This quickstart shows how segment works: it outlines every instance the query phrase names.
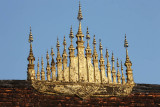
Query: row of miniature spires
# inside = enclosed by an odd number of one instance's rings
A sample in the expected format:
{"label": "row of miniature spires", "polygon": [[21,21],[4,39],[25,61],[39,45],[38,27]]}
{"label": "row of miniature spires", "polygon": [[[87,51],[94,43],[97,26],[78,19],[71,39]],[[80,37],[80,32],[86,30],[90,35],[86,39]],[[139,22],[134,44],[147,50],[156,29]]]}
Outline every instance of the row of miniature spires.
{"label": "row of miniature spires", "polygon": [[[110,67],[111,66],[109,62],[107,63],[106,68],[107,66],[107,72],[106,72],[108,75],[108,72],[111,72],[112,76],[112,77],[109,78],[112,78],[110,82],[109,80],[108,83],[120,84],[124,84],[122,85],[126,84],[125,77],[123,72],[123,68],[122,61],[121,62],[121,74],[119,68],[120,67],[119,62],[117,57],[117,75],[116,73],[114,65],[114,56],[112,52],[112,59],[111,57],[112,65],[112,69],[111,71],[108,71]],[[56,74],[56,70],[55,63],[50,65],[49,64],[49,59],[48,50],[47,53],[46,57],[47,61],[47,65],[46,69],[47,71],[46,73],[47,81],[58,81],[57,75]],[[41,59],[41,72],[40,74],[39,67],[40,67],[39,64],[39,57],[38,60],[37,69],[37,73],[35,79],[37,80],[41,80],[45,81],[46,80],[45,78],[45,74],[44,67],[43,56]],[[109,61],[108,56],[109,58],[108,51],[109,50],[106,50],[106,57],[108,61]],[[53,57],[53,47],[51,53],[52,59]],[[62,82],[66,82],[68,81],[62,80]],[[116,79],[116,82],[115,79],[113,81],[113,78],[117,78]],[[53,58],[52,60],[54,60]]]}

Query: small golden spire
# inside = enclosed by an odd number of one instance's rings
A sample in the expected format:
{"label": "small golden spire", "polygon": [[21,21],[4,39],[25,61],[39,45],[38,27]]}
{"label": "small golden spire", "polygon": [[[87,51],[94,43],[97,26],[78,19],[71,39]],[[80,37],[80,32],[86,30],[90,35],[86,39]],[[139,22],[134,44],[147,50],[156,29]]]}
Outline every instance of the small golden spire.
{"label": "small golden spire", "polygon": [[44,70],[44,66],[43,57],[41,57],[41,63],[43,72]]}
{"label": "small golden spire", "polygon": [[63,40],[64,49],[66,49],[66,44],[65,35],[64,38],[64,42]]}
{"label": "small golden spire", "polygon": [[35,58],[33,54],[32,47],[33,37],[31,31],[31,25],[30,28],[29,40],[28,40],[30,44],[30,50],[28,58],[27,58],[30,64],[34,64],[33,63],[35,60]]}
{"label": "small golden spire", "polygon": [[128,43],[126,37],[126,33],[125,36],[124,47],[127,48],[128,47]]}
{"label": "small golden spire", "polygon": [[47,61],[47,65],[49,65],[49,58],[48,49],[47,52],[46,57]]}
{"label": "small golden spire", "polygon": [[125,35],[124,46],[126,49],[126,61],[129,61],[127,62],[131,61],[129,59],[127,47],[128,47],[128,43],[126,37],[126,33]]}
{"label": "small golden spire", "polygon": [[71,25],[70,31],[69,38],[73,39],[74,37],[72,29],[72,27]]}
{"label": "small golden spire", "polygon": [[117,59],[117,67],[119,70],[120,65],[119,67],[118,57]]}
{"label": "small golden spire", "polygon": [[114,60],[115,62],[113,53],[112,51],[112,56],[111,61],[114,62]]}
{"label": "small golden spire", "polygon": [[113,83],[116,84],[117,83],[116,78],[116,71],[114,65],[114,60],[115,62],[113,53],[112,51],[112,56],[111,60],[112,62],[112,75]]}
{"label": "small golden spire", "polygon": [[30,28],[30,32],[28,41],[30,44],[30,50],[29,55],[27,59],[29,62],[28,66],[27,70],[28,68],[27,76],[27,80],[32,80],[36,79],[35,76],[35,71],[32,72],[33,69],[34,71],[34,64],[35,58],[33,54],[32,47],[33,38],[31,30],[31,26]]}
{"label": "small golden spire", "polygon": [[90,39],[89,30],[88,32],[88,28],[87,26],[86,38],[87,40]]}
{"label": "small golden spire", "polygon": [[79,0],[79,9],[77,18],[80,22],[83,18],[81,9],[81,5]]}
{"label": "small golden spire", "polygon": [[95,36],[94,34],[93,45],[96,45],[96,41]]}
{"label": "small golden spire", "polygon": [[52,59],[54,55],[53,48],[51,48],[51,53]]}
{"label": "small golden spire", "polygon": [[32,52],[32,46],[33,38],[31,30],[31,25],[30,27],[30,31],[29,38],[28,42],[30,43],[30,54],[34,54]]}
{"label": "small golden spire", "polygon": [[96,47],[96,43],[95,34],[93,40],[94,50],[93,51],[93,55],[97,55]]}
{"label": "small golden spire", "polygon": [[106,53],[107,63],[106,67],[108,68],[106,68],[107,70],[108,82],[109,84],[112,83],[111,72],[111,70],[110,65],[111,67],[109,60],[109,56],[108,49],[106,49]]}
{"label": "small golden spire", "polygon": [[41,80],[45,81],[43,80],[45,80],[45,76],[44,67],[43,57],[41,57],[41,68],[42,66],[41,71]]}
{"label": "small golden spire", "polygon": [[55,64],[53,56],[54,56],[53,48],[51,48],[51,55],[52,57],[51,66],[54,66]]}
{"label": "small golden spire", "polygon": [[59,40],[57,36],[57,46],[56,44],[57,50],[57,58],[61,58],[59,47],[60,47]]}
{"label": "small golden spire", "polygon": [[56,46],[59,51],[59,47],[60,47],[58,36],[57,38],[57,45]]}
{"label": "small golden spire", "polygon": [[117,80],[118,84],[121,84],[121,77],[120,79],[121,75],[119,69],[119,62],[117,57],[117,70],[118,68],[117,73]]}
{"label": "small golden spire", "polygon": [[[80,1],[79,3],[79,8],[78,15],[77,19],[79,20],[79,26],[78,31],[76,37],[80,37],[80,38],[83,37],[84,37],[84,36],[81,29],[81,21],[83,18],[81,8]],[[80,39],[81,41],[83,40],[81,39]],[[79,38],[77,39],[79,40]]]}
{"label": "small golden spire", "polygon": [[78,31],[76,37],[80,36],[79,35],[83,37],[84,37],[84,36],[82,32],[81,26],[81,22],[80,20],[79,25]]}
{"label": "small golden spire", "polygon": [[123,68],[122,61],[121,62],[121,66],[122,78],[122,83],[123,85],[127,82],[125,82],[125,77],[123,72]]}
{"label": "small golden spire", "polygon": [[123,65],[121,60],[121,66],[122,76],[123,74]]}
{"label": "small golden spire", "polygon": [[40,80],[40,76],[39,67],[39,57],[38,57],[37,70],[37,80]]}
{"label": "small golden spire", "polygon": [[109,56],[108,49],[106,49],[106,53],[107,63],[107,67],[110,67]]}
{"label": "small golden spire", "polygon": [[38,61],[37,66],[39,72],[39,58],[38,56]]}
{"label": "small golden spire", "polygon": [[33,38],[31,30],[31,26],[30,25],[30,29],[29,40],[28,39],[29,43],[33,42]]}
{"label": "small golden spire", "polygon": [[100,44],[99,47],[101,57],[103,60],[103,56],[102,52],[103,48],[101,43],[101,39],[99,39]]}
{"label": "small golden spire", "polygon": [[64,45],[63,55],[63,59],[64,57],[67,58],[66,46],[66,42],[65,37],[64,35],[63,45]]}
{"label": "small golden spire", "polygon": [[72,40],[74,37],[72,29],[72,27],[71,25],[69,37],[71,40],[71,45],[73,45],[72,42]]}
{"label": "small golden spire", "polygon": [[102,44],[101,43],[101,39],[99,39],[100,45],[99,44],[99,49],[100,51],[103,50]]}
{"label": "small golden spire", "polygon": [[133,76],[132,69],[131,68],[132,64],[129,58],[128,53],[127,46],[128,48],[128,43],[126,37],[126,33],[125,35],[125,41],[124,46],[126,49],[126,58],[125,65],[127,69],[126,70],[127,80],[127,84],[134,84]]}
{"label": "small golden spire", "polygon": [[87,43],[87,48],[91,48],[89,46],[90,34],[89,36],[88,26],[87,29],[86,35]]}
{"label": "small golden spire", "polygon": [[106,57],[108,61],[109,56],[108,49],[106,49]]}

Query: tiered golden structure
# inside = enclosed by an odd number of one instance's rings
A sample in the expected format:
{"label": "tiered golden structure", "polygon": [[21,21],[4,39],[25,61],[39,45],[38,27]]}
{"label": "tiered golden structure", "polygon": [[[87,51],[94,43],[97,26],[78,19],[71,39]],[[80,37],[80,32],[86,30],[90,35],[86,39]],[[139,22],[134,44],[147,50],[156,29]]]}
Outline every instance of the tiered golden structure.
{"label": "tiered golden structure", "polygon": [[34,64],[35,58],[33,54],[32,47],[33,38],[32,36],[31,27],[30,30],[29,38],[30,48],[30,52],[28,58],[29,63],[28,65],[27,80],[30,81],[34,88],[41,92],[53,94],[59,94],[76,95],[82,98],[86,98],[90,96],[101,96],[126,95],[130,93],[131,92],[134,85],[135,84],[133,78],[132,70],[131,68],[132,64],[129,58],[128,51],[127,46],[128,48],[128,43],[125,35],[124,47],[126,48],[126,60],[124,65],[126,66],[126,74],[127,78],[125,81],[125,77],[123,71],[123,65],[121,60],[121,74],[119,68],[120,67],[118,59],[117,60],[117,72],[114,65],[115,59],[113,53],[111,58],[112,64],[112,70],[109,60],[109,54],[107,48],[106,51],[106,55],[107,61],[106,70],[105,67],[105,61],[103,57],[103,51],[102,53],[103,48],[100,39],[99,48],[100,52],[99,67],[98,64],[98,56],[96,48],[96,41],[95,36],[94,34],[93,43],[93,55],[89,44],[90,37],[89,32],[87,27],[86,37],[87,41],[87,46],[85,49],[84,42],[84,36],[81,29],[81,22],[83,18],[80,3],[79,5],[79,9],[78,16],[77,18],[79,22],[79,26],[78,31],[76,35],[77,41],[76,40],[77,48],[76,46],[77,51],[77,55],[74,54],[75,49],[73,45],[73,40],[74,36],[73,34],[72,27],[71,25],[69,37],[71,39],[71,43],[68,49],[69,51],[69,66],[67,66],[68,61],[68,57],[66,49],[66,40],[64,35],[64,40],[63,42],[64,48],[62,56],[61,56],[59,48],[60,48],[60,44],[58,38],[57,39],[57,53],[56,64],[54,60],[54,56],[53,47],[51,50],[51,63],[50,65],[49,58],[49,54],[47,50],[46,58],[47,60],[46,72],[45,74],[43,58],[42,56],[41,61],[41,71],[40,73],[39,66],[40,68],[39,61],[39,57],[38,59],[37,70],[37,74],[35,74]]}

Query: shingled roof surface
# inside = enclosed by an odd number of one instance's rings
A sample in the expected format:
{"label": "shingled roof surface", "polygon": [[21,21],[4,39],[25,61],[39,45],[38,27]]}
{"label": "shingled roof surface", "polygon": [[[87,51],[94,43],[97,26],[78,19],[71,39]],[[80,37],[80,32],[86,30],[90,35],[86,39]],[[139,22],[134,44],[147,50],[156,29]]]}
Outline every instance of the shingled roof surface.
{"label": "shingled roof surface", "polygon": [[28,81],[24,80],[0,80],[0,107],[47,107],[58,107],[56,106],[63,107],[69,107],[74,106],[72,107],[79,106],[126,106],[147,106],[151,107],[156,106],[160,106],[160,85],[152,84],[136,84],[136,85],[133,89],[132,93],[130,95],[126,96],[121,96],[117,97],[113,96],[107,97],[90,97],[89,99],[83,100],[76,96],[53,95],[50,95],[37,92],[30,84]]}

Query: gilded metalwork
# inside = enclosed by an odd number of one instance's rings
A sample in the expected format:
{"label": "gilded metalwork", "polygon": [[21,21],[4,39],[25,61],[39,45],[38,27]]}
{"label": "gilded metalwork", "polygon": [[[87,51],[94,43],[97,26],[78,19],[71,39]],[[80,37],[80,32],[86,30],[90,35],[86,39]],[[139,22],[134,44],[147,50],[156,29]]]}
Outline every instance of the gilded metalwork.
{"label": "gilded metalwork", "polygon": [[[103,49],[101,40],[99,43],[100,58],[98,61],[98,54],[96,48],[96,41],[95,36],[94,34],[93,41],[93,54],[89,45],[90,36],[89,34],[88,27],[87,26],[86,36],[87,42],[87,46],[85,49],[84,42],[84,36],[82,32],[81,25],[81,21],[83,18],[80,3],[79,6],[79,10],[78,14],[79,26],[78,31],[76,35],[77,39],[76,44],[77,42],[77,55],[74,54],[75,50],[75,49],[72,42],[73,42],[74,35],[73,34],[72,27],[71,25],[69,37],[72,40],[68,49],[69,50],[69,54],[68,56],[67,53],[66,47],[67,43],[65,36],[63,42],[64,48],[62,56],[61,57],[60,48],[60,44],[58,38],[57,39],[57,45],[56,43],[57,52],[56,63],[54,60],[54,55],[53,48],[51,48],[51,63],[50,63],[48,51],[47,51],[46,55],[47,63],[46,70],[45,72],[44,67],[43,56],[41,59],[41,73],[39,70],[40,67],[39,62],[39,57],[38,60],[37,69],[37,73],[35,73],[34,66],[35,57],[34,57],[32,49],[33,35],[32,37],[31,27],[30,29],[29,40],[30,46],[30,50],[28,58],[29,64],[28,63],[27,74],[27,80],[30,81],[33,87],[40,92],[45,93],[62,95],[60,94],[67,95],[75,95],[83,99],[90,98],[88,97],[95,96],[99,96],[103,97],[112,96],[118,96],[127,95],[131,93],[132,89],[135,84],[133,79],[133,75],[131,67],[132,65],[128,53],[128,43],[126,37],[126,33],[125,36],[124,46],[126,49],[126,60],[124,64],[126,67],[126,80],[123,71],[123,65],[121,60],[121,69],[118,68],[120,67],[118,59],[117,60],[117,66],[114,66],[115,59],[112,51],[112,55],[111,59],[112,63],[112,70],[111,67],[109,57],[109,53],[107,49],[106,50],[106,57],[107,63],[105,69],[105,60],[103,57]],[[68,57],[69,55],[69,64],[68,61]],[[121,71],[123,73],[120,73],[120,69]]]}

